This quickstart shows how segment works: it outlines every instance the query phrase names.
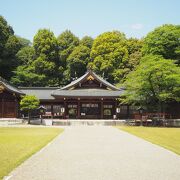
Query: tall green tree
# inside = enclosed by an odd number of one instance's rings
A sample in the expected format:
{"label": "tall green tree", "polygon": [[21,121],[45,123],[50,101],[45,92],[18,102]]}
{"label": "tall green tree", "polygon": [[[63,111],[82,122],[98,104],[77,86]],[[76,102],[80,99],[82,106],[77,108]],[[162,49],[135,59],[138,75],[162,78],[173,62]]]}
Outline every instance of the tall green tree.
{"label": "tall green tree", "polygon": [[2,56],[5,45],[9,37],[10,36],[14,34],[14,32],[11,26],[9,25],[8,24],[4,17],[2,16],[0,16],[0,57]]}
{"label": "tall green tree", "polygon": [[66,84],[69,80],[69,73],[67,69],[67,60],[71,53],[73,52],[74,48],[78,46],[79,44],[79,38],[74,35],[71,31],[67,30],[65,31],[58,36],[57,41],[58,39],[59,53],[59,57],[62,64],[62,67],[61,68],[64,73],[63,74],[63,81],[62,83]]}
{"label": "tall green tree", "polygon": [[161,55],[165,58],[168,59],[172,59],[176,60],[179,65],[180,63],[180,40],[179,42],[180,34],[180,25],[177,25],[168,24],[155,28],[156,29],[149,33],[148,33],[146,37],[144,39],[143,53],[144,55],[148,54]]}
{"label": "tall green tree", "polygon": [[73,51],[70,55],[67,60],[67,69],[69,73],[68,72],[69,76],[70,81],[71,80],[78,77],[83,76],[81,75],[85,74],[87,67],[87,65],[90,61],[90,55],[91,49],[85,46],[81,45],[76,47],[75,47]]}
{"label": "tall green tree", "polygon": [[36,57],[34,48],[31,46],[27,46],[19,50],[17,54],[16,53],[16,58],[18,62],[18,67],[13,71],[14,75],[11,78],[11,83],[12,83],[17,86],[41,86],[46,84],[42,83],[45,81],[45,75],[39,74],[38,75],[35,71],[35,66],[34,68],[33,63]]}
{"label": "tall green tree", "polygon": [[13,70],[15,70],[18,65],[18,62],[16,58],[16,54],[21,48],[22,47],[21,44],[16,36],[12,35],[10,35],[5,45],[3,50],[2,57],[0,60],[0,70],[1,76],[8,80],[11,78],[13,74]]}
{"label": "tall green tree", "polygon": [[10,35],[5,45],[4,50],[4,54],[3,52],[4,56],[8,59],[12,59],[15,58],[16,53],[22,48],[22,45],[18,38],[16,36],[12,35],[11,37]]}
{"label": "tall green tree", "polygon": [[46,78],[46,85],[56,86],[60,84],[63,77],[62,64],[60,59],[59,58],[59,49],[58,42],[56,38],[52,32],[46,29],[40,29],[34,37],[33,46],[35,50],[36,57],[37,57],[32,64],[35,68],[35,73],[40,74],[38,75],[43,74]]}
{"label": "tall green tree", "polygon": [[60,58],[62,61],[66,61],[70,54],[71,54],[75,47],[79,45],[79,38],[74,35],[71,31],[67,30],[65,31],[58,36],[57,41],[58,39],[59,50],[60,50],[59,52]]}
{"label": "tall green tree", "polygon": [[139,105],[144,106],[148,109],[152,111],[162,111],[162,105],[165,103],[172,101],[180,101],[180,68],[175,64],[174,64],[173,60],[169,60],[165,59],[161,56],[157,55],[147,55],[142,58],[139,67],[138,65],[134,72],[133,70],[130,74],[129,73],[124,84],[125,90],[125,94],[123,94],[123,98],[125,98],[123,102],[139,104]]}
{"label": "tall green tree", "polygon": [[45,55],[49,61],[58,61],[58,51],[59,53],[58,47],[58,43],[56,37],[55,38],[54,33],[47,29],[40,29],[34,37],[33,42],[33,46],[35,50],[35,52],[37,56],[38,57],[42,55]]}
{"label": "tall green tree", "polygon": [[27,47],[32,45],[31,41],[27,39],[16,35],[16,36],[18,39],[22,47]]}
{"label": "tall green tree", "polygon": [[0,16],[0,76],[1,76],[6,79],[9,80],[13,74],[12,71],[16,68],[18,64],[15,56],[22,46],[19,40],[15,35],[14,37],[14,32],[12,28],[2,16]]}
{"label": "tall green tree", "polygon": [[[59,73],[58,72],[58,68],[54,62],[48,60],[46,56],[44,55],[42,55],[37,58],[37,59],[33,61],[32,65],[35,69],[35,73],[37,73],[39,75],[44,75],[45,79],[45,86],[58,86],[58,84],[60,80],[58,76],[58,74],[62,75]],[[43,86],[43,83],[42,84]]]}
{"label": "tall green tree", "polygon": [[80,45],[86,46],[87,47],[91,49],[92,48],[93,42],[94,41],[92,37],[88,36],[84,36],[80,41]]}
{"label": "tall green tree", "polygon": [[133,70],[134,70],[134,69],[139,63],[142,56],[142,51],[143,41],[135,38],[129,38],[131,39],[127,39],[126,45],[128,52],[129,56],[128,59],[128,63],[127,67],[129,68],[129,72]]}
{"label": "tall green tree", "polygon": [[113,83],[117,83],[121,78],[123,78],[127,70],[126,69],[126,65],[128,62],[128,51],[126,46],[126,38],[124,34],[118,31],[115,31],[111,32],[106,32],[98,36],[94,41],[92,48],[91,55],[92,63],[89,64],[97,73],[104,77],[109,81]]}
{"label": "tall green tree", "polygon": [[27,65],[31,63],[32,63],[32,62],[36,57],[35,51],[33,47],[31,46],[28,46],[24,47],[17,52],[16,57],[17,60],[19,65]]}

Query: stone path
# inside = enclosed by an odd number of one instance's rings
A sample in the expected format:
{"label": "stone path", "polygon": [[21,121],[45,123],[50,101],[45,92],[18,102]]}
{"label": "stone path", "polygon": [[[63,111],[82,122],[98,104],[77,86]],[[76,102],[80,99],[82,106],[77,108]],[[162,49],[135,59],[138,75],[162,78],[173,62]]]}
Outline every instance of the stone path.
{"label": "stone path", "polygon": [[49,145],[26,161],[10,174],[12,180],[180,180],[180,156],[173,153],[162,148],[147,142],[141,139],[112,127],[108,126],[69,126],[71,127],[66,127],[64,133],[58,137]]}

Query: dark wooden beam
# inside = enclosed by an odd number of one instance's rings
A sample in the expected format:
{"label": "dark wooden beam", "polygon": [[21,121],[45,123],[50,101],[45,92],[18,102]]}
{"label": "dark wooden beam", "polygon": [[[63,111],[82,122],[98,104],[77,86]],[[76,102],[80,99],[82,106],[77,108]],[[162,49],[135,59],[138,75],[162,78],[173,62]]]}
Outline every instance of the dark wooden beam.
{"label": "dark wooden beam", "polygon": [[103,99],[101,99],[101,119],[103,119]]}
{"label": "dark wooden beam", "polygon": [[80,99],[78,97],[78,108],[77,106],[78,110],[78,114],[77,118],[80,119],[80,108],[81,110],[80,103]]}

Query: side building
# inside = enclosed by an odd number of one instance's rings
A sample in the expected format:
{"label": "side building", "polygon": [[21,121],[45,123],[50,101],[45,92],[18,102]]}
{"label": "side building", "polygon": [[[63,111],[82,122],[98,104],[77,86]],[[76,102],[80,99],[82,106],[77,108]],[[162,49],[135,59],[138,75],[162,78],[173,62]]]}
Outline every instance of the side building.
{"label": "side building", "polygon": [[8,82],[5,79],[1,78],[0,79],[0,118],[12,118],[19,117],[19,102],[20,100],[22,95],[25,95],[22,91],[18,89],[13,86]]}

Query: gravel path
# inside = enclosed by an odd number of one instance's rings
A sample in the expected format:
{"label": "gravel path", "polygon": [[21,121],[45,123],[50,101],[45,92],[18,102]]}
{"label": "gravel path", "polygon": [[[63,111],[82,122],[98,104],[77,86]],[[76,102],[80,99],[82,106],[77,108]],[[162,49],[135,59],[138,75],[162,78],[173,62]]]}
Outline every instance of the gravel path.
{"label": "gravel path", "polygon": [[10,174],[12,180],[180,180],[180,156],[173,153],[162,148],[147,142],[141,139],[112,127],[106,126],[71,126],[65,128],[65,132],[58,137],[49,145],[26,161]]}

